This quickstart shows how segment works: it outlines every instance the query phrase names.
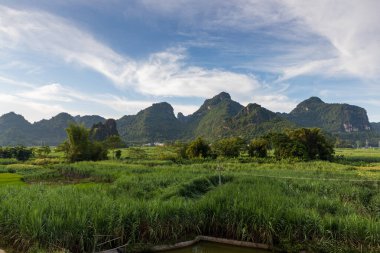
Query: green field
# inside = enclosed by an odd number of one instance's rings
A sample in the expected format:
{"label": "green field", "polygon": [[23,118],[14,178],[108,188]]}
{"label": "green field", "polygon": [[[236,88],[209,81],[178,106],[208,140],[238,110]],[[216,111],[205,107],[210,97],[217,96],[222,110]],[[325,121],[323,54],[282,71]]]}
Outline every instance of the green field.
{"label": "green field", "polygon": [[192,239],[197,235],[204,235],[269,244],[279,249],[294,252],[305,250],[317,252],[380,252],[380,150],[336,150],[338,157],[335,162],[313,162],[277,161],[272,158],[254,159],[243,157],[235,159],[201,160],[174,162],[172,158],[175,154],[171,148],[124,149],[122,154],[123,160],[112,160],[97,162],[64,163],[61,155],[53,153],[50,158],[33,160],[23,164],[4,163],[0,168],[0,238],[18,252],[40,252],[66,249],[72,252],[92,252],[124,245],[132,249],[148,248],[153,245],[177,242]]}
{"label": "green field", "polygon": [[24,183],[21,180],[22,176],[17,174],[7,173],[0,173],[0,188],[1,186],[10,185],[19,185]]}

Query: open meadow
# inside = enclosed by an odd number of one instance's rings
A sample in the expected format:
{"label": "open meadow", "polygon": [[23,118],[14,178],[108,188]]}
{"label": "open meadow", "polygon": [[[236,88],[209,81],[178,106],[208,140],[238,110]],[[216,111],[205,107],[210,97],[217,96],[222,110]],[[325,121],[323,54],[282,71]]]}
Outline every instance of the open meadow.
{"label": "open meadow", "polygon": [[154,245],[178,242],[191,239],[198,235],[202,235],[269,244],[276,249],[294,252],[304,250],[314,252],[380,252],[380,150],[336,149],[337,158],[332,162],[321,161],[301,162],[289,160],[278,161],[271,157],[259,159],[246,157],[211,160],[176,160],[173,147],[124,148],[120,159],[92,162],[65,163],[61,153],[53,153],[43,159],[32,159],[23,163],[10,159],[0,160],[0,244],[14,249],[14,252],[43,252],[47,251],[96,252],[124,245],[129,249],[138,250],[147,249]]}

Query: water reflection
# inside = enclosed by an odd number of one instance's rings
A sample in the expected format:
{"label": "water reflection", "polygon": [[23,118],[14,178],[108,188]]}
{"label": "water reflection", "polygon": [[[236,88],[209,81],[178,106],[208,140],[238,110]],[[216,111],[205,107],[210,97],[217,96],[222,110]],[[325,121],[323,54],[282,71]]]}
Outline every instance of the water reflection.
{"label": "water reflection", "polygon": [[222,244],[206,242],[201,242],[189,247],[176,250],[166,251],[168,253],[266,253],[270,252],[270,251],[241,247],[233,246]]}

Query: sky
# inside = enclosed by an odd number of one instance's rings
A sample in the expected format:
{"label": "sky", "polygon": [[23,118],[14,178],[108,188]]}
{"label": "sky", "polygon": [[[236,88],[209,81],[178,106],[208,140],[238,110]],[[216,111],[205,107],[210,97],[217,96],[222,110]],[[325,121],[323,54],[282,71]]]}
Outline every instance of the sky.
{"label": "sky", "polygon": [[154,103],[166,101],[172,105],[176,113],[192,114],[206,99],[225,91],[231,94],[232,99],[242,104],[257,103],[275,112],[289,112],[300,102],[312,96],[317,96],[328,103],[348,103],[366,108],[371,122],[380,122],[380,19],[378,15],[380,0],[228,0],[53,0],[0,0],[0,115],[12,111],[21,114],[31,122],[49,118],[61,112],[67,112],[73,115],[99,115],[111,118],[117,118],[136,113]]}

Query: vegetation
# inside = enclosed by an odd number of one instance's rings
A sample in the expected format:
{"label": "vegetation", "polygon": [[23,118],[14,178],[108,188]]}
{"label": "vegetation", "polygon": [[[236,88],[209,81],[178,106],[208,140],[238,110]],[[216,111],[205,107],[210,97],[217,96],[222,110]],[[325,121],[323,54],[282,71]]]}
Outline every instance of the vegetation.
{"label": "vegetation", "polygon": [[33,153],[32,149],[27,148],[23,146],[15,146],[17,147],[1,148],[0,146],[0,158],[14,158],[18,160],[19,161],[25,161],[32,157]]}
{"label": "vegetation", "polygon": [[172,106],[166,102],[154,104],[135,115],[125,116],[117,120],[106,120],[99,116],[78,116],[74,117],[66,113],[61,113],[48,120],[43,120],[30,124],[23,116],[13,113],[9,113],[0,117],[0,145],[7,146],[13,146],[21,144],[30,146],[41,145],[55,146],[65,140],[66,136],[65,130],[70,123],[83,123],[86,128],[93,128],[89,137],[100,142],[112,135],[120,135],[121,139],[129,145],[143,144],[159,142],[163,143],[177,140],[188,141],[200,136],[210,142],[229,137],[238,136],[246,140],[250,140],[272,132],[282,132],[286,129],[305,127],[318,127],[335,138],[337,147],[356,147],[356,141],[360,142],[360,147],[364,147],[367,142],[370,147],[378,146],[380,139],[380,128],[377,123],[370,123],[365,110],[357,106],[345,104],[328,104],[316,97],[312,97],[302,102],[289,114],[273,112],[255,103],[249,104],[245,107],[233,100],[229,94],[223,92],[211,98],[206,100],[198,110],[191,115],[185,116],[179,113],[177,118],[174,114]]}
{"label": "vegetation", "polygon": [[[74,252],[95,252],[125,245],[130,250],[141,250],[157,244],[171,243],[191,239],[198,235],[205,235],[268,244],[284,251],[298,252],[304,250],[315,252],[380,252],[380,150],[338,150],[336,157],[329,137],[317,128],[291,128],[286,131],[269,133],[265,125],[277,122],[279,126],[286,126],[289,122],[253,103],[238,114],[239,104],[232,101],[228,94],[223,93],[206,102],[193,116],[175,118],[171,106],[165,103],[157,104],[135,116],[127,117],[123,119],[131,131],[123,136],[135,135],[149,142],[180,136],[184,129],[193,134],[215,130],[211,143],[200,137],[188,143],[177,142],[163,147],[147,147],[135,146],[121,149],[123,144],[118,135],[108,134],[116,132],[114,120],[98,124],[90,130],[82,125],[70,124],[66,130],[67,138],[60,148],[53,151],[47,146],[32,149],[19,146],[0,149],[0,242],[11,246],[20,252],[52,252],[56,250]],[[240,138],[223,136],[230,131],[223,124],[231,119],[242,136],[257,136],[248,144]],[[296,109],[308,111],[305,107],[322,103],[315,98]],[[68,115],[63,114],[53,120],[60,126],[69,119]],[[106,161],[109,148],[116,159]],[[156,133],[158,128],[174,131]],[[22,119],[9,115],[17,123]],[[156,120],[161,121],[159,125],[149,125]]]}
{"label": "vegetation", "polygon": [[[118,152],[114,149],[118,148],[121,148],[125,146],[125,145],[121,139],[119,135],[111,135],[102,142],[104,146],[108,149],[112,150],[113,158],[116,158],[116,152]],[[121,156],[121,153],[120,154]]]}
{"label": "vegetation", "polygon": [[43,147],[39,147],[33,150],[36,156],[40,158],[43,158],[48,156],[51,152],[51,148],[48,146],[41,146]]}
{"label": "vegetation", "polygon": [[271,141],[272,145],[274,149],[275,158],[280,159],[297,158],[303,160],[313,160],[317,159],[324,160],[331,160],[333,157],[334,150],[332,145],[323,134],[320,129],[316,128],[301,128],[299,129],[289,130],[285,133],[281,133],[273,134],[267,136]]}
{"label": "vegetation", "polygon": [[66,129],[68,138],[62,145],[62,148],[65,153],[67,159],[71,162],[83,161],[90,160],[94,161],[107,159],[107,154],[108,152],[104,145],[99,142],[91,140],[89,136],[89,130],[82,125],[70,124],[68,128]]}
{"label": "vegetation", "polygon": [[120,158],[121,160],[122,151],[120,150],[116,150],[115,152],[114,150],[115,158],[119,160]]}
{"label": "vegetation", "polygon": [[211,149],[208,143],[203,140],[203,139],[199,137],[195,140],[191,142],[188,146],[186,150],[186,156],[190,158],[205,158],[210,156],[211,154]]}
{"label": "vegetation", "polygon": [[248,153],[250,157],[257,157],[262,158],[267,157],[268,152],[268,148],[269,144],[267,140],[263,138],[257,138],[253,140],[252,140],[248,147]]}
{"label": "vegetation", "polygon": [[[7,160],[8,165],[0,166],[0,189],[0,236],[4,242],[21,252],[51,251],[66,249],[72,252],[90,252],[108,249],[127,244],[130,249],[191,239],[200,234],[246,241],[266,243],[283,250],[295,252],[306,250],[317,252],[378,252],[380,248],[380,193],[379,189],[380,171],[380,150],[363,150],[358,153],[348,150],[338,150],[337,163],[325,161],[299,162],[288,160],[277,161],[270,156],[266,158],[250,158],[244,155],[237,159],[224,159],[222,164],[217,160],[190,160],[179,165],[169,160],[158,160],[164,153],[176,155],[176,147],[164,147],[134,148],[121,149],[123,160],[53,164],[42,166],[31,165],[34,160],[21,164],[15,160]],[[141,149],[145,155],[144,159],[134,158],[132,150]],[[60,158],[60,153],[52,152],[48,158],[55,159]],[[219,173],[221,173],[221,186],[219,182]],[[215,171],[221,165],[223,170]]]}
{"label": "vegetation", "polygon": [[241,150],[245,148],[245,144],[243,140],[241,138],[231,137],[229,138],[222,139],[214,143],[212,147],[216,154],[220,156],[232,158],[233,157],[238,157],[240,154]]}

